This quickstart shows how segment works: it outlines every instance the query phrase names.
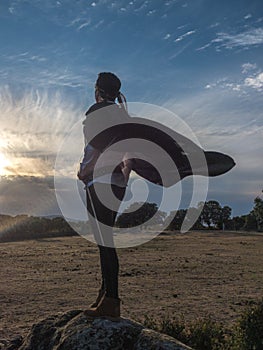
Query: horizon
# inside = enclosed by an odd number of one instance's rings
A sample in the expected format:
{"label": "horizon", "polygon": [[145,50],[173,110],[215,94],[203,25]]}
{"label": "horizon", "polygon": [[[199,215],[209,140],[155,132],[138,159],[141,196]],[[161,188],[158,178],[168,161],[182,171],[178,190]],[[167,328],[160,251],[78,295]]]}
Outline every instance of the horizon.
{"label": "horizon", "polygon": [[[79,1],[74,4],[66,0],[41,2],[37,0],[22,1],[8,0],[0,5],[1,50],[0,59],[0,108],[1,128],[0,151],[0,214],[43,216],[55,215],[58,207],[54,191],[53,177],[56,157],[61,144],[73,126],[84,119],[84,113],[94,101],[94,85],[99,71],[111,71],[117,74],[122,82],[122,91],[130,104],[137,102],[157,105],[170,111],[190,127],[204,149],[217,151],[228,154],[235,159],[236,165],[229,173],[209,180],[208,200],[217,200],[221,206],[228,205],[232,208],[232,216],[246,215],[252,210],[254,198],[261,195],[262,186],[263,86],[263,6],[260,0],[252,2],[247,0],[217,3],[206,0],[198,0],[193,3],[179,0],[153,1],[134,0],[129,2],[122,0]],[[187,179],[182,181],[183,194],[180,207],[188,204],[191,193],[191,181]],[[151,184],[149,198],[152,202],[159,197],[158,189]],[[136,189],[138,196],[144,185],[138,182]]]}
{"label": "horizon", "polygon": [[[42,213],[31,213],[23,211],[15,212],[0,212],[0,216],[3,215],[8,215],[12,217],[22,215],[36,217],[52,218],[53,217],[63,217],[63,216],[55,198],[55,196],[52,196],[52,212]],[[141,189],[138,186],[135,190],[135,194],[133,189],[131,192],[131,184],[129,181],[129,185],[126,191],[126,195],[120,208],[119,214],[123,213],[128,207],[134,203],[142,203],[141,200],[144,200],[143,195],[141,198],[139,193]],[[217,201],[221,207],[228,206],[231,208],[231,213],[230,217],[232,218],[235,216],[245,216],[249,214],[253,208],[254,202],[255,197],[251,203],[247,203],[248,207],[250,207],[249,211],[245,213],[233,214],[233,208],[227,202],[221,203],[218,199],[212,198],[207,198],[205,202],[212,201]],[[152,185],[152,190],[149,191],[149,196],[147,199],[147,203],[153,203],[158,205],[158,201],[155,202],[155,198],[160,198],[161,187],[148,183],[151,188]],[[192,193],[188,192],[188,198],[184,198],[180,203],[180,207],[174,211],[181,210],[187,210],[190,199]],[[21,180],[24,181],[27,179],[35,180],[35,176],[29,177],[20,176]],[[138,196],[135,198],[139,198],[138,201],[129,202],[130,196]],[[1,180],[6,179],[7,181],[11,181],[12,176],[1,176]],[[85,202],[85,193],[84,190],[81,196],[84,204]],[[164,210],[167,216],[174,210]],[[137,181],[137,175],[132,179]],[[186,204],[183,208],[182,203]],[[51,203],[50,197],[48,202]],[[14,179],[17,180],[17,175]],[[44,182],[47,180],[43,178]],[[194,208],[198,208],[195,205]],[[157,194],[155,193],[157,190]],[[80,217],[80,221],[82,220]],[[186,193],[186,191],[183,192]]]}

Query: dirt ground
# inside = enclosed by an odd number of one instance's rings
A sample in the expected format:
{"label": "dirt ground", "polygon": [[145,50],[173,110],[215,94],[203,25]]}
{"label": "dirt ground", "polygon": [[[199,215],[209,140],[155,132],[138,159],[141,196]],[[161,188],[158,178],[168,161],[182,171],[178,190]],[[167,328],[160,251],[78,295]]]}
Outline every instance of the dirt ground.
{"label": "dirt ground", "polygon": [[[133,248],[119,249],[120,275],[120,294],[122,301],[122,315],[138,321],[143,320],[145,315],[160,318],[165,315],[183,317],[187,320],[211,316],[213,320],[222,322],[230,327],[247,305],[255,301],[261,300],[263,295],[263,236],[254,234],[191,232],[192,233],[162,235],[143,245]],[[25,335],[34,323],[50,315],[74,309],[85,309],[94,299],[100,284],[99,259],[97,247],[83,238],[77,237],[46,239],[0,244],[0,338],[11,338],[18,334]]]}

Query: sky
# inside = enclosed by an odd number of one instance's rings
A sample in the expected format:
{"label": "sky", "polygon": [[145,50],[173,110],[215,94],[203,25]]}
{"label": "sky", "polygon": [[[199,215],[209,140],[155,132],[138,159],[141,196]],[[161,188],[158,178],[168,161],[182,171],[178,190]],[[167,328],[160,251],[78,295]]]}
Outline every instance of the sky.
{"label": "sky", "polygon": [[[84,113],[94,101],[94,83],[100,71],[112,71],[122,79],[122,90],[128,101],[152,104],[169,109],[192,129],[204,149],[227,153],[235,159],[236,167],[223,176],[210,179],[207,199],[217,200],[223,205],[231,205],[234,215],[246,214],[252,209],[254,198],[262,193],[263,79],[263,4],[261,0],[194,0],[151,0],[147,1],[101,0],[94,1],[82,0],[71,1],[67,0],[0,0],[0,167],[0,214],[54,215],[60,212],[55,198],[53,181],[55,160],[60,146],[74,124],[84,119]],[[154,200],[154,187],[150,198]],[[182,208],[186,201],[183,197]]]}

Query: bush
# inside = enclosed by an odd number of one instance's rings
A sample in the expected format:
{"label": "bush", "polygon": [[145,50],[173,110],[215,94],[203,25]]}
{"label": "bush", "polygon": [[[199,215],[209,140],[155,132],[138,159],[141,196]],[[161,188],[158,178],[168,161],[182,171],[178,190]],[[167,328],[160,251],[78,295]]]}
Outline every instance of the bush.
{"label": "bush", "polygon": [[235,333],[233,339],[233,349],[238,350],[263,350],[263,300],[255,305],[248,307],[244,312],[238,321]]}
{"label": "bush", "polygon": [[195,349],[198,350],[217,350],[226,349],[226,341],[225,336],[226,332],[221,325],[215,322],[210,319],[205,320],[199,319],[190,325],[189,330],[189,334],[187,343]]}
{"label": "bush", "polygon": [[183,318],[170,318],[169,316],[163,317],[158,321],[155,319],[145,315],[145,319],[143,323],[145,327],[150,328],[161,333],[163,333],[173,337],[182,342],[192,347],[196,350],[217,350],[228,349],[226,343],[225,332],[220,325],[210,320],[197,320],[189,325],[188,326]]}
{"label": "bush", "polygon": [[181,341],[181,342],[185,342],[187,341],[186,328],[184,319],[180,318],[182,319],[171,318],[173,319],[171,320],[168,318],[163,318],[160,325],[160,332],[171,336]]}
{"label": "bush", "polygon": [[243,312],[240,318],[232,329],[227,329],[220,324],[210,319],[199,319],[193,322],[187,324],[183,318],[177,319],[168,315],[159,319],[158,320],[147,315],[144,319],[143,323],[145,327],[150,328],[161,333],[166,334],[175,338],[196,350],[263,350],[263,300],[250,306]]}

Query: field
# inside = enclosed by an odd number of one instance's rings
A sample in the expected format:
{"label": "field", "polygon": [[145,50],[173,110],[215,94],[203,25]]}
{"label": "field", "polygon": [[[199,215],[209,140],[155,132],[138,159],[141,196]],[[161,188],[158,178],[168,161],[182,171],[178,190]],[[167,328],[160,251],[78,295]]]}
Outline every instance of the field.
{"label": "field", "polygon": [[[210,316],[213,320],[221,322],[230,327],[247,305],[262,299],[263,293],[263,235],[226,232],[193,232],[184,234],[172,234],[162,235],[147,243],[138,247],[118,250],[120,266],[120,296],[122,300],[122,315],[139,321],[143,320],[145,315],[156,317],[167,316],[182,316],[186,321]],[[0,244],[0,338],[11,338],[18,334],[25,335],[33,323],[50,315],[72,309],[84,309],[94,300],[100,283],[98,247],[82,238],[77,236],[49,239],[43,239]]]}

